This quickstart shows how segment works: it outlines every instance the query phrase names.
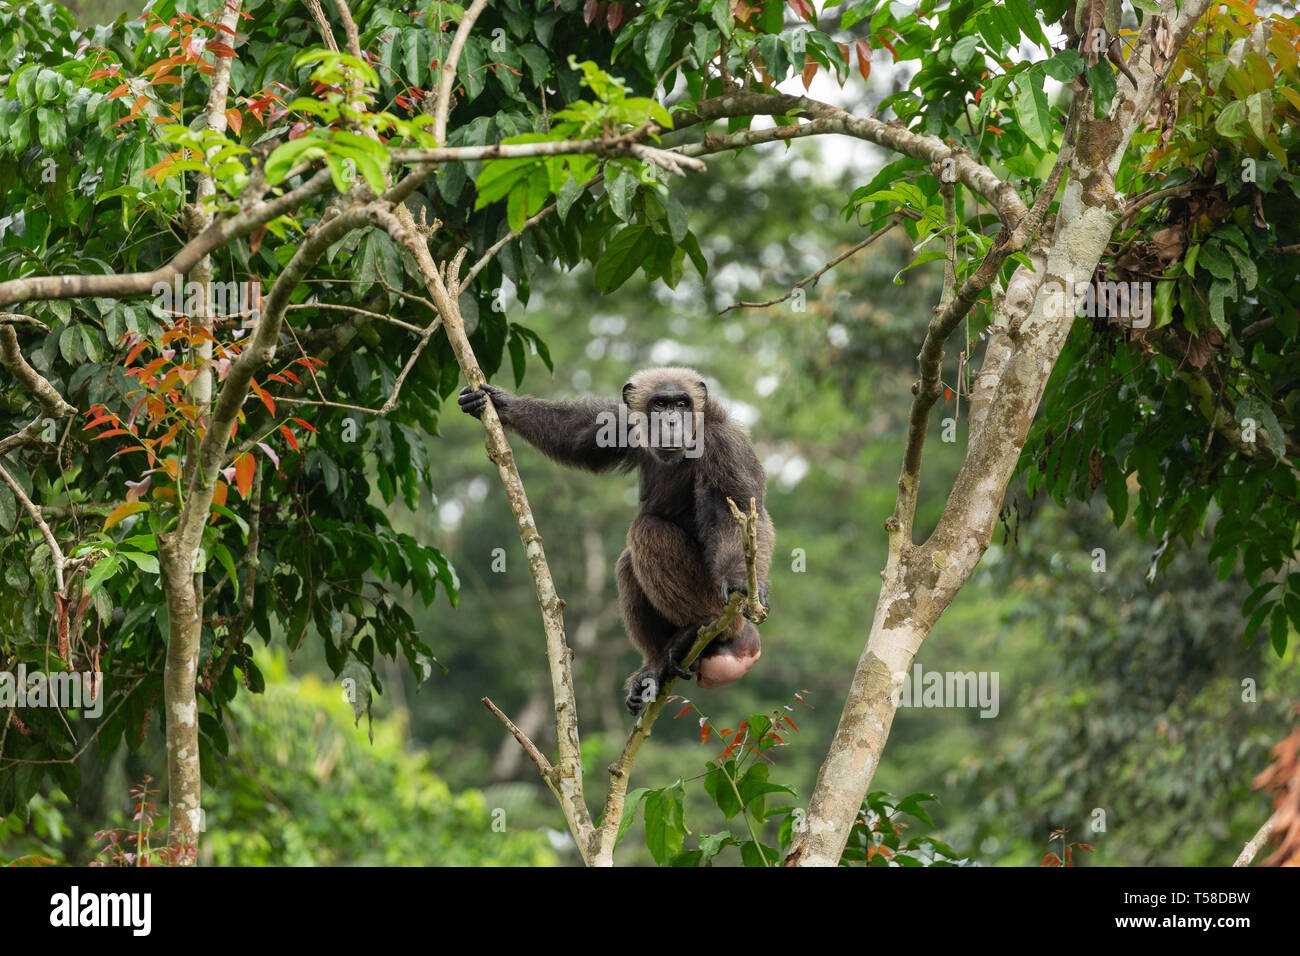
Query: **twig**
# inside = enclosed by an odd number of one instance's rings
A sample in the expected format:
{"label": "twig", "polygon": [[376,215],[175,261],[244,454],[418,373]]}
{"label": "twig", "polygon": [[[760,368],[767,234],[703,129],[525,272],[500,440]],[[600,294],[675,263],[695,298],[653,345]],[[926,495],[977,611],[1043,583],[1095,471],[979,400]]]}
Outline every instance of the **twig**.
{"label": "twig", "polygon": [[456,73],[459,60],[475,22],[487,5],[487,0],[474,0],[461,19],[445,61],[440,68],[439,84],[435,117],[434,137],[437,144],[446,144],[446,128],[451,106],[451,92],[456,80]]}
{"label": "twig", "polygon": [[[593,835],[590,856],[593,865],[612,866],[612,855],[624,809],[630,771],[644,742],[648,738],[672,687],[679,678],[670,675],[655,700],[642,711],[627,740],[619,759],[608,768],[611,778],[599,829]],[[742,514],[732,500],[727,500],[742,534],[745,554],[749,595],[732,594],[719,617],[713,622],[700,628],[695,642],[681,662],[683,669],[688,668],[717,636],[722,634],[742,611],[757,625],[765,619],[767,612],[759,600],[757,582],[757,534],[758,518],[755,501],[751,498],[749,515]]]}
{"label": "twig", "polygon": [[838,256],[828,262],[815,272],[796,283],[785,295],[762,302],[737,301],[721,310],[717,315],[722,315],[734,309],[743,308],[764,308],[779,304],[789,299],[800,289],[809,284],[815,285],[827,272],[868,246],[901,223],[907,214],[900,209],[889,216],[886,224]]}
{"label": "twig", "polygon": [[482,697],[481,701],[503,724],[519,743],[537,767],[542,777],[558,800],[562,798],[555,781],[555,769],[527,735],[522,732],[488,697]]}
{"label": "twig", "polygon": [[324,13],[319,0],[303,0],[317,26],[327,47],[333,52],[337,53],[339,49],[331,27]]}
{"label": "twig", "polygon": [[1249,866],[1261,848],[1267,843],[1275,827],[1276,817],[1271,815],[1261,826],[1254,835],[1245,845],[1232,866],[1237,867],[1244,867]]}
{"label": "twig", "polygon": [[58,594],[63,595],[65,584],[64,577],[65,557],[52,532],[42,515],[40,508],[31,501],[22,488],[4,467],[0,464],[0,477],[10,488],[16,498],[30,514],[49,546],[54,567]]}

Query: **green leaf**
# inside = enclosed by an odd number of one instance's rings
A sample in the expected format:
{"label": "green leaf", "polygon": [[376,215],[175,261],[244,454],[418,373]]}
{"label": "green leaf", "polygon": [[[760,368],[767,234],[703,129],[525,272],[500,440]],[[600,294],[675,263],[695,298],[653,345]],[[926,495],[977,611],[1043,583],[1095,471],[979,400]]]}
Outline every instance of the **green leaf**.
{"label": "green leaf", "polygon": [[115,573],[119,565],[119,558],[115,555],[108,555],[96,563],[86,577],[84,587],[86,593],[91,594],[96,590]]}
{"label": "green leaf", "polygon": [[1117,528],[1121,526],[1127,514],[1128,504],[1128,493],[1126,479],[1122,469],[1110,463],[1106,468],[1104,474],[1104,488],[1107,500],[1111,510],[1114,523]]}
{"label": "green leaf", "polygon": [[937,802],[937,797],[928,793],[914,793],[908,795],[899,802],[896,808],[898,812],[908,814],[933,827],[933,821],[922,805],[925,802]]}
{"label": "green leaf", "polygon": [[969,35],[959,39],[952,47],[952,58],[955,65],[964,70],[979,59],[981,59],[979,49],[979,36]]}
{"label": "green leaf", "polygon": [[1085,70],[1086,63],[1076,50],[1068,48],[1060,51],[1042,64],[1046,74],[1061,82],[1068,82]]}
{"label": "green leaf", "polygon": [[1284,657],[1288,641],[1288,627],[1287,616],[1282,604],[1278,604],[1273,607],[1270,624],[1270,636],[1272,645],[1278,657]]}
{"label": "green leaf", "polygon": [[1160,328],[1170,323],[1172,319],[1173,294],[1177,283],[1170,281],[1165,281],[1157,284],[1153,308],[1155,319],[1154,328]]}
{"label": "green leaf", "polygon": [[894,276],[893,280],[894,284],[899,285],[905,284],[902,278],[903,273],[915,267],[932,261],[941,260],[946,258],[946,254],[943,249],[931,248],[923,251],[918,255]]}
{"label": "green leaf", "polygon": [[475,183],[477,194],[475,209],[479,209],[506,196],[516,185],[533,171],[536,161],[530,158],[511,158],[486,161]]}
{"label": "green leaf", "polygon": [[707,262],[698,244],[698,240],[693,233],[689,233],[680,244],[694,264],[700,277],[704,278],[707,274]]}
{"label": "green leaf", "polygon": [[724,847],[738,844],[730,832],[725,830],[715,834],[702,835],[699,840],[702,864],[707,865]]}
{"label": "green leaf", "polygon": [[637,808],[643,799],[652,790],[643,787],[634,789],[625,796],[623,812],[619,825],[615,846],[621,843],[634,820]]}
{"label": "green leaf", "polygon": [[659,197],[665,209],[670,235],[674,243],[681,244],[689,230],[687,213],[681,202],[670,192]]}
{"label": "green leaf", "polygon": [[0,483],[0,527],[7,531],[12,531],[17,521],[17,505],[15,497],[7,484]]}
{"label": "green leaf", "polygon": [[1103,58],[1095,64],[1087,67],[1086,72],[1088,85],[1092,92],[1094,100],[1094,115],[1098,118],[1104,117],[1110,109],[1117,90],[1117,83],[1115,73],[1107,60]]}
{"label": "green leaf", "polygon": [[42,106],[37,109],[37,131],[39,142],[47,154],[54,154],[60,152],[67,143],[67,130],[65,118],[63,112],[57,109]]}
{"label": "green leaf", "polygon": [[237,598],[239,591],[239,577],[237,573],[235,563],[227,547],[222,542],[214,542],[212,552],[227,573],[234,588],[234,593]]}
{"label": "green leaf", "polygon": [[678,23],[677,17],[671,16],[665,16],[652,24],[647,32],[645,51],[645,58],[646,64],[651,73],[657,76],[666,62],[671,49],[671,41]]}
{"label": "green leaf", "polygon": [[709,769],[704,782],[705,790],[727,820],[740,812],[742,805],[728,776],[736,772],[735,760],[730,760],[723,767],[709,762]]}
{"label": "green leaf", "polygon": [[1238,138],[1242,135],[1241,124],[1246,121],[1247,113],[1246,104],[1239,100],[1234,100],[1226,105],[1215,118],[1214,123],[1215,132],[1228,139]]}
{"label": "green leaf", "polygon": [[647,848],[658,864],[663,865],[681,851],[687,830],[684,821],[684,786],[680,780],[672,786],[652,792],[646,797],[644,811]]}
{"label": "green leaf", "polygon": [[621,170],[611,179],[607,179],[606,190],[611,207],[620,220],[626,222],[630,220],[632,212],[631,207],[632,200],[636,193],[639,183],[635,176],[626,170]]}
{"label": "green leaf", "polygon": [[117,552],[120,557],[130,561],[143,571],[150,574],[160,574],[160,567],[158,558],[153,555],[127,550]]}
{"label": "green leaf", "polygon": [[1249,395],[1238,401],[1234,413],[1238,424],[1252,419],[1256,425],[1256,439],[1263,438],[1266,446],[1273,455],[1280,459],[1285,455],[1285,433],[1276,415],[1270,406],[1257,396]]}
{"label": "green leaf", "polygon": [[1216,240],[1212,239],[1202,245],[1197,258],[1197,264],[1206,268],[1213,277],[1222,280],[1230,280],[1234,278],[1235,270],[1231,259],[1225,254],[1222,246]]}
{"label": "green leaf", "polygon": [[535,85],[540,87],[545,81],[550,67],[550,59],[542,48],[534,44],[529,43],[522,46],[520,52],[531,73]]}
{"label": "green leaf", "polygon": [[1251,130],[1260,142],[1267,140],[1271,134],[1271,128],[1273,120],[1273,111],[1272,92],[1268,88],[1251,94],[1245,101],[1247,119]]}
{"label": "green leaf", "polygon": [[646,256],[653,251],[653,245],[644,240],[654,238],[646,225],[632,225],[626,227],[607,243],[605,251],[596,266],[595,279],[597,289],[605,295],[621,286],[641,265]]}
{"label": "green leaf", "polygon": [[1243,281],[1245,291],[1249,292],[1255,288],[1258,283],[1258,269],[1253,259],[1234,246],[1230,245],[1224,247],[1234,263],[1237,272]]}
{"label": "green leaf", "polygon": [[748,841],[740,845],[742,860],[745,867],[771,867],[780,860],[780,853],[774,848],[765,846],[761,848],[753,841]]}
{"label": "green leaf", "polygon": [[557,194],[557,211],[561,220],[565,221],[573,204],[585,189],[585,185],[570,178],[561,188]]}

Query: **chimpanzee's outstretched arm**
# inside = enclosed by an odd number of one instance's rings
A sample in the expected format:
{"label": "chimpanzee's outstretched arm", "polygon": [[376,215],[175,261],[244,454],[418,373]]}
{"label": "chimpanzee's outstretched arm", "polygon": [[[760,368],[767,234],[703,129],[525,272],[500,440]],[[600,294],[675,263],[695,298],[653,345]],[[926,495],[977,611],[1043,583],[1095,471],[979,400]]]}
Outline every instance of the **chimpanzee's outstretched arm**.
{"label": "chimpanzee's outstretched arm", "polygon": [[554,402],[517,395],[491,385],[483,385],[478,389],[464,388],[457,399],[463,411],[480,418],[489,396],[502,423],[549,457],[563,464],[598,472],[628,463],[636,449],[628,446],[618,427],[618,404],[611,400],[585,399],[562,402]]}

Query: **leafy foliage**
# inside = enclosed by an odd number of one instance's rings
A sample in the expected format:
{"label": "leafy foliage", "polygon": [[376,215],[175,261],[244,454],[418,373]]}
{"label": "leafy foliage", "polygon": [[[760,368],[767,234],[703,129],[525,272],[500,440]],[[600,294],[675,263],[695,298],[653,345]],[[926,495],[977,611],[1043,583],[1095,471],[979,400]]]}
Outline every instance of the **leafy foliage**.
{"label": "leafy foliage", "polygon": [[1300,269],[1300,179],[1290,167],[1300,143],[1300,22],[1278,18],[1258,24],[1231,4],[1213,15],[1206,31],[1179,56],[1182,78],[1134,146],[1143,164],[1132,167],[1122,187],[1138,195],[1167,190],[1170,198],[1141,207],[1114,240],[1108,269],[1101,279],[1154,286],[1145,327],[1099,296],[1090,321],[1078,321],[1054,374],[1020,466],[1031,495],[1043,489],[1060,503],[1104,490],[1117,526],[1131,513],[1138,529],[1158,540],[1152,575],[1169,565],[1180,539],[1188,546],[1201,531],[1214,538],[1207,557],[1218,564],[1220,581],[1240,565],[1254,591],[1243,607],[1248,642],[1263,628],[1280,656],[1300,621],[1300,571],[1291,570],[1299,543],[1295,511],[1300,489],[1294,458],[1300,450],[1300,350]]}

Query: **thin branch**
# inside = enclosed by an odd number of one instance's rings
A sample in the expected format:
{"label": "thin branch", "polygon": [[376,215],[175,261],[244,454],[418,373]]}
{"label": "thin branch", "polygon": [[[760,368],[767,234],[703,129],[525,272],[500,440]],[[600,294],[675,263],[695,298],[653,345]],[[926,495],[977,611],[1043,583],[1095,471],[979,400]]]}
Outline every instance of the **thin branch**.
{"label": "thin branch", "polygon": [[48,325],[30,316],[24,314],[11,312],[0,312],[0,324],[8,325],[19,324],[30,324],[35,326],[48,333],[50,330]]}
{"label": "thin branch", "polygon": [[9,486],[15,497],[30,514],[49,546],[54,567],[58,594],[62,595],[65,587],[64,574],[66,559],[51,530],[42,515],[40,508],[32,502],[22,488],[4,467],[0,464],[0,479]]}
{"label": "thin branch", "polygon": [[1195,187],[1191,184],[1184,184],[1163,189],[1152,190],[1135,197],[1126,204],[1125,211],[1118,227],[1118,231],[1123,231],[1139,210],[1146,206],[1163,200],[1187,195],[1194,191]]}
{"label": "thin branch", "polygon": [[[286,307],[286,311],[301,310],[313,310],[342,311],[366,317],[373,320],[382,321],[419,334],[424,331],[422,327],[404,321],[393,316],[343,304],[310,302],[298,304],[291,304]],[[323,331],[329,331],[332,335],[333,329]],[[310,338],[308,333],[303,337]]]}
{"label": "thin branch", "polygon": [[188,274],[204,256],[234,239],[242,237],[281,215],[297,210],[309,200],[326,191],[333,183],[329,169],[322,169],[302,185],[271,201],[254,201],[236,213],[216,219],[211,225],[185,244],[167,263],[151,271],[103,275],[29,276],[0,282],[0,306],[39,299],[62,299],[97,296],[104,297],[121,297],[150,294],[156,283],[172,283],[177,276]]}
{"label": "thin branch", "polygon": [[481,701],[503,724],[519,743],[538,769],[542,777],[558,800],[563,800],[562,796],[557,787],[555,769],[527,735],[522,731],[487,697],[482,697]]}
{"label": "thin branch", "polygon": [[[16,433],[0,440],[0,457],[15,448],[36,440],[44,428],[46,418],[60,419],[73,415],[77,410],[66,402],[50,382],[42,376],[27,362],[22,354],[13,325],[7,322],[0,325],[0,364],[10,372],[16,380],[35,396],[41,407],[42,414]],[[3,313],[21,319],[26,317],[8,313]]]}
{"label": "thin branch", "polygon": [[[963,151],[955,151],[939,137],[918,134],[900,125],[884,122],[874,117],[857,116],[842,108],[803,96],[742,91],[729,91],[723,95],[695,103],[695,111],[683,111],[674,115],[674,131],[720,119],[757,115],[802,117],[812,122],[792,129],[801,131],[804,125],[812,126],[816,133],[837,133],[869,141],[903,155],[921,159],[932,164],[951,160],[954,177],[990,203],[1008,228],[1021,220],[1027,212],[1013,185]],[[710,151],[710,142],[734,140],[736,137],[706,137],[703,144],[682,149],[685,154],[696,155]],[[780,136],[761,130],[780,139],[791,139],[791,128],[787,127]],[[745,140],[759,141],[756,136],[740,137],[739,144],[747,144]]]}
{"label": "thin branch", "polygon": [[677,175],[685,175],[683,168],[699,172],[707,168],[703,162],[681,151],[651,147],[639,141],[661,129],[656,124],[648,124],[623,134],[613,136],[516,144],[500,143],[463,147],[409,148],[392,149],[390,156],[394,162],[406,164],[435,164],[582,154],[589,154],[606,158],[635,157],[648,164],[658,166]]}
{"label": "thin branch", "polygon": [[336,41],[331,27],[325,15],[319,0],[304,0],[306,6],[315,22],[324,42],[331,52],[338,52],[339,48]]}
{"label": "thin branch", "polygon": [[898,225],[907,216],[902,209],[889,216],[886,224],[838,256],[828,262],[818,270],[798,282],[784,295],[761,302],[736,301],[721,310],[717,315],[722,315],[734,309],[745,308],[764,308],[779,304],[788,300],[799,290],[810,284],[816,285],[822,276],[847,259],[866,248]]}
{"label": "thin branch", "polygon": [[437,143],[445,145],[447,122],[451,107],[451,93],[456,81],[457,66],[474,24],[487,5],[487,0],[474,0],[461,19],[445,61],[440,67],[439,84],[435,117],[434,137]]}
{"label": "thin branch", "polygon": [[[522,235],[523,231],[535,225],[555,211],[557,207],[557,203],[552,203],[527,220],[519,230],[512,230],[495,242],[474,264],[466,275],[461,281],[462,286],[468,285],[499,252],[506,244]],[[604,174],[597,174],[584,185],[584,190],[604,181]]]}
{"label": "thin branch", "polygon": [[1268,841],[1275,827],[1276,815],[1269,817],[1261,826],[1254,835],[1245,845],[1232,866],[1237,867],[1248,867],[1259,851]]}
{"label": "thin branch", "polygon": [[[623,816],[630,773],[640,751],[678,678],[672,675],[665,682],[655,700],[642,711],[627,740],[619,759],[609,767],[610,783],[599,828],[593,836],[590,856],[596,865],[612,865],[612,856],[619,827]],[[749,595],[732,594],[719,617],[711,623],[700,628],[695,642],[681,662],[682,668],[688,668],[714,639],[725,632],[737,615],[744,613],[757,625],[764,620],[767,612],[759,600],[757,581],[757,539],[758,517],[755,500],[751,499],[749,515],[741,513],[732,499],[728,499],[729,506],[742,534]]]}
{"label": "thin branch", "polygon": [[[559,755],[553,778],[559,803],[585,861],[589,861],[593,827],[583,794],[583,779],[570,651],[565,638],[562,612],[564,604],[557,594],[533,515],[508,441],[494,407],[489,400],[481,417],[489,456],[497,467],[518,526],[541,609],[555,704],[556,735]],[[409,209],[401,205],[384,222],[395,242],[411,251],[422,278],[437,307],[450,344],[468,384],[475,387],[486,381],[466,334],[457,299],[460,291],[459,266],[466,250],[462,249],[444,271],[439,269],[428,249],[428,234],[419,229]]]}

